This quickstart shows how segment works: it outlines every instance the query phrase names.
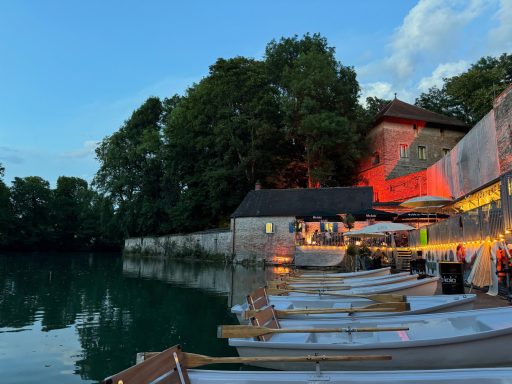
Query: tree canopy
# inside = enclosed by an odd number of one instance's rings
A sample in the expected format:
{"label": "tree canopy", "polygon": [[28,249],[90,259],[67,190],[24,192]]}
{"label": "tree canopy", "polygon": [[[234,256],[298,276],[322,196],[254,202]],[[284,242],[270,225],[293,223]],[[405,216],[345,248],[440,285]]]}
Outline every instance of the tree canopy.
{"label": "tree canopy", "polygon": [[476,123],[486,115],[493,108],[493,101],[512,81],[512,55],[505,53],[498,57],[482,57],[465,72],[459,75],[444,79],[444,83],[441,89],[434,87],[423,93],[416,99],[416,105],[436,112],[455,117],[472,125]]}

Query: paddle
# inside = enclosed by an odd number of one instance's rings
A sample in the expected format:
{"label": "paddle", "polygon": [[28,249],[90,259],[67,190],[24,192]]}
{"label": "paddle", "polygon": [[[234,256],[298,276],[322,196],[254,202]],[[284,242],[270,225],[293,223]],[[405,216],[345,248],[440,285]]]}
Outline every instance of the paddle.
{"label": "paddle", "polygon": [[[311,285],[303,288],[312,289],[334,290],[348,290],[353,288],[353,287],[345,285]],[[267,284],[270,288],[275,288],[279,289],[281,287],[287,287],[290,285],[289,284],[281,282],[272,281],[268,281]]]}
{"label": "paddle", "polygon": [[325,292],[321,290],[311,290],[289,289],[279,289],[267,288],[267,295],[280,295],[285,294],[291,292],[303,293],[307,294],[320,295],[340,297],[348,297],[363,298],[371,300],[377,302],[381,303],[394,302],[404,302],[408,299],[404,295],[392,294],[348,294],[329,292]]}
{"label": "paddle", "polygon": [[374,327],[352,328],[351,327],[341,328],[271,328],[259,326],[243,325],[223,325],[218,326],[217,335],[218,338],[249,338],[263,336],[268,334],[285,333],[332,333],[345,332],[349,333],[362,332],[402,331],[406,331],[410,329],[407,327]]}
{"label": "paddle", "polygon": [[[266,362],[306,362],[343,361],[363,361],[386,360],[391,360],[391,355],[385,355],[341,356],[335,355],[331,356],[321,355],[312,355],[292,357],[276,356],[241,357],[212,357],[204,355],[182,352],[183,359],[181,364],[187,368],[194,368],[211,364],[222,364],[226,363],[230,364],[239,363]],[[144,355],[144,359],[146,360],[159,354],[159,352],[146,352]]]}
{"label": "paddle", "polygon": [[[386,303],[372,304],[367,306],[355,308],[325,308],[303,309],[279,310],[274,309],[274,312],[278,318],[281,318],[294,315],[301,314],[305,315],[320,314],[352,313],[365,312],[398,312],[410,310],[410,303],[404,302],[394,302],[390,303]],[[261,310],[248,310],[244,312],[244,319],[248,320]]]}

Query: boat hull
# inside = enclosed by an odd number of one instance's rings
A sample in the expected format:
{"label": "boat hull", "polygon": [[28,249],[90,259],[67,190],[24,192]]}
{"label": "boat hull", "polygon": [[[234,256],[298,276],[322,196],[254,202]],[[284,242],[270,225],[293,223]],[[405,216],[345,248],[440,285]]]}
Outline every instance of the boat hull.
{"label": "boat hull", "polygon": [[[374,361],[328,362],[322,363],[322,370],[391,370],[469,368],[506,366],[512,364],[512,355],[500,352],[500,346],[512,344],[512,334],[501,335],[471,342],[465,342],[431,345],[419,347],[404,347],[396,348],[376,347],[366,348],[362,346],[353,347],[342,345],[319,346],[315,348],[302,348],[298,345],[294,344],[287,345],[283,343],[278,347],[265,347],[236,346],[239,355],[244,357],[255,356],[281,356],[326,355],[349,355],[360,356],[376,354],[381,355],[392,355],[392,361]],[[284,370],[306,370],[311,369],[311,363],[255,363],[250,365],[266,368]]]}
{"label": "boat hull", "polygon": [[457,369],[437,370],[376,371],[375,372],[359,371],[323,371],[323,363],[319,363],[322,371],[318,373],[311,371],[316,367],[310,362],[309,371],[301,372],[250,371],[219,371],[190,369],[188,373],[191,384],[266,384],[271,383],[294,384],[318,384],[322,383],[341,384],[373,384],[377,383],[390,384],[412,384],[416,383],[427,384],[441,384],[445,383],[468,384],[512,384],[512,368]]}

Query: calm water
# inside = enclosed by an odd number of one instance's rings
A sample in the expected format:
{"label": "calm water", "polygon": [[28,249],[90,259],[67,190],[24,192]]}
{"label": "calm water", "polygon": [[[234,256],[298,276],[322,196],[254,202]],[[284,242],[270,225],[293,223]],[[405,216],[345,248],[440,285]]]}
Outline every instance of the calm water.
{"label": "calm water", "polygon": [[226,356],[236,355],[236,351],[227,345],[227,341],[216,338],[216,325],[236,323],[236,318],[229,313],[228,306],[243,300],[248,291],[262,284],[269,270],[168,261],[128,258],[117,255],[93,254],[19,254],[15,255],[0,255],[0,383],[94,383],[133,364],[138,351],[158,351],[179,343],[187,351],[211,355]]}

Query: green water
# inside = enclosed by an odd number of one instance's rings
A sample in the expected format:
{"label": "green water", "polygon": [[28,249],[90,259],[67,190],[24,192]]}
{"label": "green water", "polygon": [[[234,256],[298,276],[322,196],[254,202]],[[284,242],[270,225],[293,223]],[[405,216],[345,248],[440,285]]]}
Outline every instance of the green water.
{"label": "green water", "polygon": [[110,254],[19,254],[15,255],[0,255],[0,383],[94,383],[133,364],[138,351],[158,351],[179,343],[185,351],[218,356],[234,356],[237,352],[227,345],[227,341],[216,338],[216,325],[221,324],[235,324],[237,319],[227,311],[232,303],[241,302],[247,292],[263,283],[268,270],[169,261],[128,258]]}

